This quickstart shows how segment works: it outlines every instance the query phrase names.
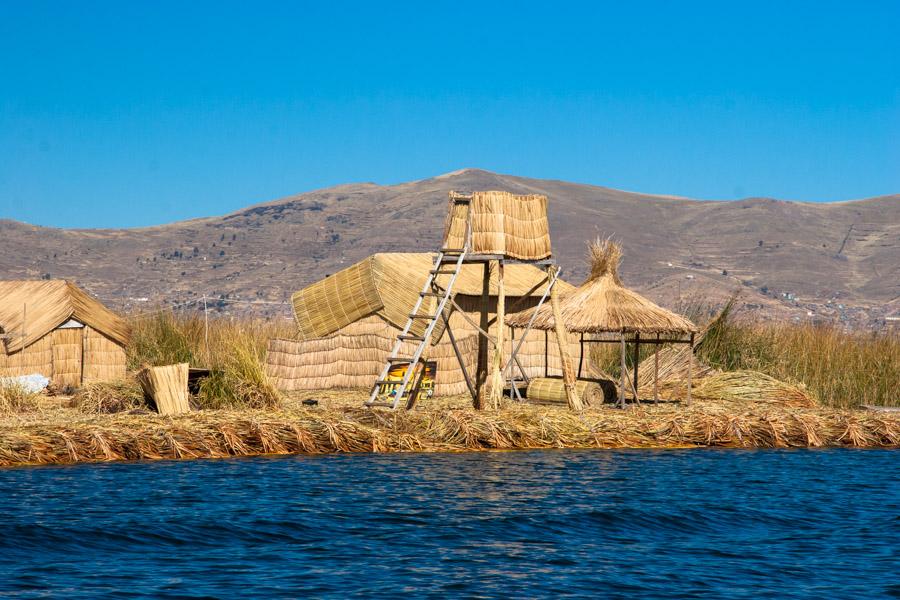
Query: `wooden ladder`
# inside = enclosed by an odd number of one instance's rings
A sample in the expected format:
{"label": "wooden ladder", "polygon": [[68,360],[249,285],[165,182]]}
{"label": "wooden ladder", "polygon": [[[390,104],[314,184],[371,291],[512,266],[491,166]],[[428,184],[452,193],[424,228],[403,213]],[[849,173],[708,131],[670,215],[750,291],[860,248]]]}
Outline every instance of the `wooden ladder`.
{"label": "wooden ladder", "polygon": [[[410,409],[415,405],[426,371],[425,363],[427,356],[426,351],[438,322],[451,300],[453,287],[461,270],[470,246],[471,236],[471,226],[469,218],[471,209],[470,199],[462,196],[453,199],[454,205],[466,205],[466,224],[465,243],[463,248],[442,248],[437,255],[424,285],[403,329],[398,336],[379,376],[373,385],[369,398],[365,404],[368,407],[388,407],[396,409],[407,390],[410,390],[406,408]],[[408,363],[401,381],[388,379],[388,375],[393,365]],[[416,342],[417,346],[412,356],[406,357],[400,355],[404,342]],[[432,314],[422,311],[426,298],[436,298],[436,311]],[[414,323],[428,322],[421,336],[413,333]],[[444,275],[451,276],[444,287],[438,285],[437,278]]]}

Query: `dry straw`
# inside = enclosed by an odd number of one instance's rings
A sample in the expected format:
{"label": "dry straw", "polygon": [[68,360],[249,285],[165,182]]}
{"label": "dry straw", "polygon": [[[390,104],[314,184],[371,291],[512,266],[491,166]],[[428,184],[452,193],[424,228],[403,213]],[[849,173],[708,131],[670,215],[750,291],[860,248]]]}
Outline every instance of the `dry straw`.
{"label": "dry straw", "polygon": [[96,417],[78,421],[64,420],[0,426],[0,465],[64,463],[92,461],[218,457],[298,453],[440,451],[533,448],[592,448],[719,446],[732,447],[794,447],[829,446],[887,447],[900,445],[900,416],[884,413],[798,409],[763,406],[753,410],[734,410],[719,406],[705,406],[698,401],[692,409],[658,407],[634,408],[629,410],[589,409],[577,415],[564,407],[516,405],[492,412],[443,408],[394,413],[359,408],[276,411],[231,411],[197,412],[175,417],[117,415]]}
{"label": "dry straw", "polygon": [[73,406],[82,412],[89,414],[109,414],[138,409],[149,408],[144,392],[142,388],[135,377],[128,377],[115,380],[91,382],[79,389],[73,398]]}
{"label": "dry straw", "polygon": [[818,405],[816,398],[803,385],[784,382],[760,372],[743,370],[713,374],[700,381],[695,389],[695,396],[746,403],[765,403],[791,407],[814,407]]}

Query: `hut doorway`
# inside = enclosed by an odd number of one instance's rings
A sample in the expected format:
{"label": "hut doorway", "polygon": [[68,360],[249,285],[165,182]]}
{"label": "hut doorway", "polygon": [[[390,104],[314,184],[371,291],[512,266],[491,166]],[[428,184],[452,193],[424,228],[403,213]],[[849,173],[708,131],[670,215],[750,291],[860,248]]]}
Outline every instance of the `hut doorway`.
{"label": "hut doorway", "polygon": [[52,372],[51,380],[54,385],[60,388],[81,386],[83,371],[84,325],[74,319],[70,320],[51,332]]}

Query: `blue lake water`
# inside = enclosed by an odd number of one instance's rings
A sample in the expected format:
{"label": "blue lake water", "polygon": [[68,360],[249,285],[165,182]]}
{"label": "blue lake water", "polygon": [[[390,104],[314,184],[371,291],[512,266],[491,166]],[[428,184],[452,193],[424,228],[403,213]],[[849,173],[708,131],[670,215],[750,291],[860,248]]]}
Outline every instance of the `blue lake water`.
{"label": "blue lake water", "polygon": [[397,597],[484,597],[580,595],[599,597],[900,597],[900,451],[736,451],[732,450],[594,451],[326,456],[89,465],[0,470],[0,597]]}

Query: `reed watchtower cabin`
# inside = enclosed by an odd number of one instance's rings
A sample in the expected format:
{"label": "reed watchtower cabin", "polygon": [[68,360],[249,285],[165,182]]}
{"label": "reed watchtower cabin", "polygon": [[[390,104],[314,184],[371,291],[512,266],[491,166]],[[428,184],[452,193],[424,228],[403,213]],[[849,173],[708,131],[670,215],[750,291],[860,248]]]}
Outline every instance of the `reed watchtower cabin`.
{"label": "reed watchtower cabin", "polygon": [[[547,197],[542,195],[518,195],[503,191],[481,191],[472,193],[450,192],[442,244],[415,302],[371,391],[367,406],[384,406],[395,408],[405,397],[407,408],[413,408],[418,398],[430,349],[443,334],[448,336],[476,408],[499,404],[507,380],[501,370],[506,343],[504,328],[507,305],[504,272],[507,266],[525,264],[542,269],[546,275],[526,295],[540,298],[535,308],[540,308],[549,297],[552,306],[558,306],[559,270],[552,256],[547,213]],[[464,317],[478,333],[477,361],[474,373],[469,373],[461,350],[451,327],[451,315],[468,313],[456,300],[457,287],[464,265],[470,270],[474,266],[481,265],[480,301],[477,312],[478,320]],[[575,379],[563,329],[559,327],[557,334],[561,367],[566,381]],[[388,374],[396,364],[407,365],[401,379],[388,378]],[[581,407],[577,397],[570,399],[570,405]],[[493,322],[497,324],[494,335],[489,334]],[[492,296],[497,299],[492,307]],[[574,381],[571,389],[574,396]]]}

